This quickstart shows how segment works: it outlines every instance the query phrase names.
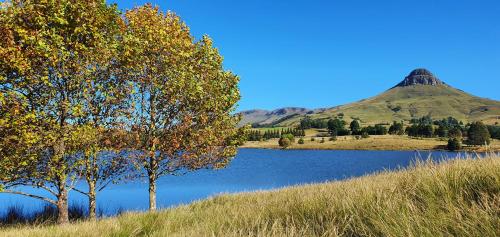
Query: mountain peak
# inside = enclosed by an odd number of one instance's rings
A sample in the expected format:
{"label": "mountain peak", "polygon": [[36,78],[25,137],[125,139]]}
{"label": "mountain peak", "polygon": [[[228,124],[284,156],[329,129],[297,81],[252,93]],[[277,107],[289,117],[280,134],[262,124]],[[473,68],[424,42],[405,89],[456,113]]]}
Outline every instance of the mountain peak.
{"label": "mountain peak", "polygon": [[432,85],[430,86],[444,85],[445,83],[440,80],[432,74],[429,70],[421,68],[413,70],[402,82],[401,82],[397,85],[394,87],[404,87],[416,85]]}

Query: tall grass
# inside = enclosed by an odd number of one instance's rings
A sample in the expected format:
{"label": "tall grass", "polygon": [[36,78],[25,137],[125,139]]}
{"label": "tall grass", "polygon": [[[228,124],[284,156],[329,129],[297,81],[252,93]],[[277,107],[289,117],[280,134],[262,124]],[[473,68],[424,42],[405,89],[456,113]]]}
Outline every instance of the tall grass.
{"label": "tall grass", "polygon": [[54,226],[34,228],[15,228],[5,229],[0,235],[9,236],[500,236],[500,160],[497,155],[490,155],[483,159],[460,159],[439,163],[430,161],[417,163],[414,167],[396,172],[389,172],[345,181],[295,187],[272,191],[225,195],[183,206],[155,213],[128,213],[116,218],[105,219],[97,222],[85,222],[63,226]]}
{"label": "tall grass", "polygon": [[[11,226],[32,225],[36,226],[43,225],[48,225],[56,223],[57,219],[58,212],[56,207],[48,204],[43,206],[40,210],[25,211],[23,207],[19,205],[14,205],[7,207],[6,211],[0,214],[0,227]],[[81,204],[71,204],[68,209],[70,221],[75,221],[82,220],[88,217],[88,212],[85,207]]]}

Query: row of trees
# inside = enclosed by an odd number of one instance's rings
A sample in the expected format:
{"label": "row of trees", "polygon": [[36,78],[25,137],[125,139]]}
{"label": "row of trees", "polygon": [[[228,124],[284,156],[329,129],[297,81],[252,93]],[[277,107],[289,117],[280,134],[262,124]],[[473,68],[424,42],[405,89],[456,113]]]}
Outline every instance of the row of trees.
{"label": "row of trees", "polygon": [[418,119],[412,119],[409,126],[405,127],[403,123],[394,121],[388,128],[381,124],[372,126],[362,127],[357,119],[353,119],[349,125],[349,129],[346,129],[346,121],[336,118],[327,120],[323,119],[313,119],[306,117],[300,121],[299,128],[307,127],[312,128],[327,128],[331,137],[350,135],[364,136],[373,135],[384,135],[388,133],[394,135],[402,135],[406,134],[415,137],[435,137],[448,138],[452,139],[456,138],[460,140],[464,135],[468,137],[467,143],[473,145],[480,145],[489,144],[489,139],[494,138],[499,139],[500,133],[500,127],[496,126],[486,126],[479,122],[466,124],[452,117],[439,120],[434,120],[429,115]]}
{"label": "row of trees", "polygon": [[[235,127],[240,118],[232,114],[239,98],[238,77],[222,67],[222,58],[209,37],[205,36],[196,42],[185,23],[174,13],[164,13],[149,5],[141,6],[121,14],[116,7],[97,0],[82,1],[72,0],[48,1],[41,2],[13,0],[2,3],[0,10],[0,191],[36,198],[58,206],[58,223],[68,223],[68,195],[73,189],[88,196],[90,217],[95,217],[96,194],[109,184],[127,178],[147,178],[149,187],[149,210],[156,210],[156,183],[161,176],[203,168],[221,168],[234,156],[244,134]],[[46,190],[52,197],[22,192],[15,187],[25,185]],[[76,190],[75,184],[79,180],[87,181],[88,190]]]}
{"label": "row of trees", "polygon": [[267,130],[262,133],[262,131],[258,130],[251,130],[247,132],[246,140],[251,141],[256,141],[267,140],[275,138],[280,138],[285,134],[290,134],[294,136],[295,137],[304,137],[305,135],[305,130],[301,129],[289,128],[284,129],[284,128],[280,130],[278,129],[273,129]]}

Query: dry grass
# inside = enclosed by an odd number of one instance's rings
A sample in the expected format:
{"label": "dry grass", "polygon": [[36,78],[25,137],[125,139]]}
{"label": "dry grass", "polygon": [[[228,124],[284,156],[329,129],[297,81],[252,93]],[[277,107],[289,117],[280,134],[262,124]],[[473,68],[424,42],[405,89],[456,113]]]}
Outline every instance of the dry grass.
{"label": "dry grass", "polygon": [[[354,136],[338,137],[338,141],[329,141],[328,137],[325,138],[325,143],[320,143],[321,138],[315,138],[315,141],[311,141],[311,135],[308,135],[304,138],[305,144],[297,144],[297,142],[287,149],[312,149],[335,150],[430,150],[445,149],[448,141],[436,138],[413,138],[406,136],[395,136],[391,135],[377,136],[371,136],[368,138],[357,140]],[[256,148],[279,149],[278,139],[269,139],[271,140],[256,142],[246,142],[243,148]],[[500,140],[493,140],[492,143],[488,149],[491,151],[500,151]],[[468,150],[484,151],[485,147],[475,147],[473,148],[464,148]]]}
{"label": "dry grass", "polygon": [[247,236],[500,236],[500,158],[493,155],[484,159],[476,159],[456,160],[441,164],[431,163],[421,163],[407,170],[396,172],[390,172],[346,181],[296,187],[273,191],[218,196],[210,199],[156,213],[131,213],[97,222],[85,222],[63,226],[10,228],[0,232],[0,236]]}

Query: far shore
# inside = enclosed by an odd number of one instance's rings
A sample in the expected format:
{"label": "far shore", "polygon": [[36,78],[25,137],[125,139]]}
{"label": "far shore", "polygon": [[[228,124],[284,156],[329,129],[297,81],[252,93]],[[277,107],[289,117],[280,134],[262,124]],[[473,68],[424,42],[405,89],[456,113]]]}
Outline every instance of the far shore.
{"label": "far shore", "polygon": [[[378,136],[370,136],[369,138],[357,139],[353,136],[338,137],[336,141],[330,141],[328,137],[325,137],[323,143],[321,137],[314,137],[314,142],[311,135],[304,137],[304,144],[298,144],[298,138],[296,138],[294,143],[286,149],[295,150],[376,150],[399,151],[406,151],[419,150],[423,151],[440,150],[446,150],[447,143],[447,139],[431,138],[415,138],[407,136],[387,135],[382,135]],[[248,141],[240,148],[281,149],[278,144],[278,139],[271,139],[264,141]],[[478,152],[496,152],[500,151],[500,141],[493,139],[491,143],[488,147],[483,146],[479,147],[464,146],[461,151]]]}

